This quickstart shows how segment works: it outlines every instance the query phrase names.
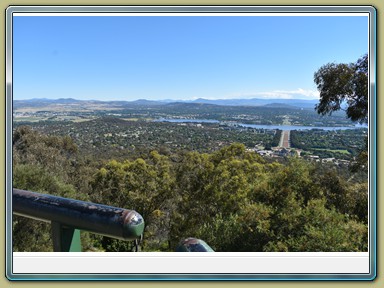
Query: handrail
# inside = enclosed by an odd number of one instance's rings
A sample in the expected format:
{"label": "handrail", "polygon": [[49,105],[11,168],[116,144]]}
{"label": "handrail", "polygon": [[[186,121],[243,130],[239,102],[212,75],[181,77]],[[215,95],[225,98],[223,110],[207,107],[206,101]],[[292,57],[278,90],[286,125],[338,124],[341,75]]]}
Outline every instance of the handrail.
{"label": "handrail", "polygon": [[[54,251],[81,251],[80,234],[80,230],[86,231],[122,240],[135,240],[136,249],[138,244],[138,239],[142,236],[144,229],[144,220],[142,216],[135,211],[121,208],[55,196],[17,189],[13,189],[13,197],[12,202],[13,214],[52,223],[52,236]],[[188,238],[180,242],[175,252],[215,252],[212,248],[202,240],[194,238]]]}
{"label": "handrail", "polygon": [[13,198],[12,203],[13,209],[13,213],[18,215],[59,224],[65,226],[111,237],[124,240],[133,240],[139,238],[144,230],[144,221],[142,216],[134,210],[130,210],[104,205],[44,194],[23,190],[13,189]]}

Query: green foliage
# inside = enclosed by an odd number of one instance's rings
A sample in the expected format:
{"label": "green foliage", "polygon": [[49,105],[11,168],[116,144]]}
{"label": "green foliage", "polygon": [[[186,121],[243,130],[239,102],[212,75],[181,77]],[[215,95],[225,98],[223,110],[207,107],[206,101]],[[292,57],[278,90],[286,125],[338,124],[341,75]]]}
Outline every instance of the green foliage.
{"label": "green foliage", "polygon": [[366,136],[364,140],[365,140],[365,144],[363,148],[361,149],[360,150],[358,155],[355,160],[352,164],[350,168],[351,172],[365,171],[367,174],[368,170],[368,137]]}
{"label": "green foliage", "polygon": [[[15,188],[30,190],[136,210],[144,217],[146,224],[142,249],[146,251],[172,251],[182,239],[190,237],[201,238],[217,251],[367,251],[368,240],[367,232],[368,184],[365,178],[353,178],[341,169],[319,166],[295,157],[279,162],[267,161],[254,152],[248,152],[244,145],[236,143],[222,148],[212,153],[186,152],[176,152],[166,155],[153,151],[144,154],[134,159],[99,161],[93,158],[85,158],[78,153],[68,137],[42,135],[24,127],[16,130],[14,138],[14,155],[13,184]],[[14,251],[51,251],[50,226],[26,218],[14,217],[13,236]],[[83,247],[91,251],[132,251],[133,243],[96,235],[82,234]]]}
{"label": "green foliage", "polygon": [[197,231],[197,237],[203,239],[217,252],[236,251],[241,252],[258,251],[262,251],[264,245],[267,243],[271,236],[270,223],[270,217],[273,212],[273,209],[261,203],[246,203],[242,208],[238,214],[232,214],[224,216],[220,213],[213,218],[206,221]]}
{"label": "green foliage", "polygon": [[[366,54],[358,59],[356,63],[342,64],[329,63],[321,67],[314,75],[314,80],[320,93],[320,102],[316,106],[316,111],[320,114],[325,115],[341,109],[343,104],[347,103],[346,113],[347,117],[353,121],[357,121],[368,124],[368,54]],[[363,170],[367,171],[368,157],[368,140],[366,140],[366,144],[364,148],[360,153],[357,160],[351,168],[354,171]]]}
{"label": "green foliage", "polygon": [[263,203],[245,203],[241,210],[239,214],[239,225],[240,223],[238,238],[239,247],[233,251],[242,251],[246,252],[255,251],[262,251],[264,246],[268,243],[273,235],[272,226],[271,219],[274,213],[274,208]]}
{"label": "green foliage", "polygon": [[213,250],[218,252],[227,251],[236,251],[237,242],[239,233],[239,219],[238,215],[231,214],[225,217],[222,214],[218,214],[208,222],[203,223],[196,232],[196,237],[200,239],[204,239],[205,242],[208,243]]}
{"label": "green foliage", "polygon": [[51,174],[41,167],[36,165],[22,164],[15,166],[14,171],[13,183],[13,187],[20,189],[29,190],[37,192],[70,198],[83,198],[77,200],[82,200],[87,198],[86,196],[77,193],[72,185],[61,182],[56,176],[52,176]]}
{"label": "green foliage", "polygon": [[[155,235],[155,233],[162,234],[167,227],[166,219],[167,215],[164,211],[169,210],[170,201],[173,197],[173,192],[174,180],[170,174],[170,164],[168,158],[154,151],[150,153],[148,161],[140,158],[133,161],[126,160],[122,163],[115,160],[110,161],[96,173],[95,178],[92,184],[93,191],[92,200],[103,204],[135,210],[141,214],[145,220],[146,225],[145,230],[145,238],[144,245],[147,245]],[[126,247],[125,244],[118,244],[117,240],[106,240],[102,243],[106,244],[103,248],[108,249],[113,246],[120,251]]]}
{"label": "green foliage", "polygon": [[266,149],[271,149],[271,147],[277,147],[279,144],[281,138],[282,130],[278,129],[277,129],[275,134],[271,142],[271,143],[266,146]]}
{"label": "green foliage", "polygon": [[[343,193],[339,196],[336,191],[329,192],[325,183],[318,182],[316,176],[318,172],[313,165],[297,158],[290,158],[286,164],[270,163],[272,164],[260,163],[260,159],[242,150],[241,146],[233,145],[209,156],[192,153],[188,154],[188,161],[182,161],[178,168],[179,178],[177,178],[179,201],[173,214],[170,237],[172,243],[181,238],[196,235],[205,240],[217,251],[313,251],[306,248],[327,251],[335,251],[332,245],[341,249],[365,249],[364,242],[366,240],[363,220],[356,215],[360,211],[367,213],[367,206],[357,205],[363,197],[362,186],[351,186],[346,182],[342,182],[338,187],[355,187],[354,194]],[[317,247],[305,244],[319,226],[319,219],[309,212],[314,206],[315,200],[320,201],[323,214],[332,220],[324,233],[322,243]],[[349,234],[347,227],[354,227],[358,240],[349,247],[339,243],[347,241]],[[336,200],[348,195],[351,199],[347,208]],[[337,189],[335,183],[328,186]],[[331,226],[342,222],[343,226]],[[341,236],[335,239],[334,233]],[[324,179],[330,178],[326,175]]]}
{"label": "green foliage", "polygon": [[324,199],[310,200],[302,215],[303,228],[300,234],[297,238],[288,240],[287,243],[290,251],[302,251],[325,252],[335,251],[342,252],[346,252],[367,251],[368,230],[366,225],[349,219],[345,215],[338,213],[333,209],[326,209],[326,200]]}
{"label": "green foliage", "polygon": [[44,222],[23,217],[19,216],[13,216],[13,232],[12,243],[14,252],[53,252],[53,244],[50,232],[51,228],[49,223]]}
{"label": "green foliage", "polygon": [[339,212],[353,217],[366,224],[367,224],[368,208],[368,183],[357,183],[349,185],[344,178],[337,175],[336,171],[328,171],[317,179],[318,183],[322,188],[322,191],[327,200],[326,204],[327,208],[335,208]]}
{"label": "green foliage", "polygon": [[[86,195],[77,193],[72,185],[63,183],[56,177],[52,175],[41,167],[35,165],[21,164],[14,167],[13,187],[20,189],[29,190],[47,194],[51,194],[68,198],[75,198],[81,200],[87,200]],[[42,252],[47,251],[52,251],[53,247],[52,244],[50,224],[43,222],[18,216],[13,216],[13,247],[14,251]],[[89,235],[83,233],[82,238],[83,247],[90,246],[89,240]]]}
{"label": "green foliage", "polygon": [[[337,159],[353,160],[358,154],[364,146],[365,141],[367,138],[367,129],[356,129],[333,131],[327,131],[316,129],[306,130],[301,131],[293,130],[290,134],[291,146],[300,149],[310,152],[315,155],[317,155],[321,158],[329,158],[333,157]],[[333,146],[333,149],[328,148]]]}
{"label": "green foliage", "polygon": [[316,108],[317,112],[322,115],[329,114],[340,109],[344,101],[346,102],[348,106],[346,112],[348,117],[353,121],[359,121],[362,123],[368,123],[368,54],[366,54],[355,63],[341,64],[329,63],[321,67],[314,75],[314,80],[320,93],[320,101]]}
{"label": "green foliage", "polygon": [[[69,137],[61,137],[41,135],[27,127],[20,127],[14,131],[13,145],[13,187],[26,190],[81,200],[89,200],[88,195],[77,191],[72,183],[73,175],[75,171],[71,165],[74,155],[76,154],[77,148]],[[52,251],[51,228],[49,224],[34,220],[17,216],[13,216],[13,247],[14,251]],[[92,247],[91,240],[88,234],[82,233],[82,242],[84,247]]]}

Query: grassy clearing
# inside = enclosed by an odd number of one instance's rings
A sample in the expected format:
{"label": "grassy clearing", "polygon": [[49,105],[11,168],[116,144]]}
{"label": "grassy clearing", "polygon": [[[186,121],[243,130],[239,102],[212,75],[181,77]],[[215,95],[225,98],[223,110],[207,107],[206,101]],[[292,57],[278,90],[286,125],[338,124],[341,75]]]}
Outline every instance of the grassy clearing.
{"label": "grassy clearing", "polygon": [[13,120],[15,122],[36,122],[43,121],[49,119],[46,117],[14,117]]}
{"label": "grassy clearing", "polygon": [[284,115],[283,117],[283,121],[282,125],[292,125],[291,120],[289,115]]}
{"label": "grassy clearing", "polygon": [[311,148],[311,150],[323,151],[336,153],[340,153],[349,155],[351,153],[347,150],[343,149],[327,149],[315,148]]}
{"label": "grassy clearing", "polygon": [[120,118],[123,120],[127,121],[131,121],[136,122],[140,120],[141,121],[145,121],[150,122],[148,121],[153,121],[153,118]]}

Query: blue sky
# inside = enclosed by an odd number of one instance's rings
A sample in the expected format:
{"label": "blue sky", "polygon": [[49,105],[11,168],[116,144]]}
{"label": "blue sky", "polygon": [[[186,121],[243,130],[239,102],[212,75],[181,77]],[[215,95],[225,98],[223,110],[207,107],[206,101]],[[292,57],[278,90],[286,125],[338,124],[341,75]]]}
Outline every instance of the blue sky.
{"label": "blue sky", "polygon": [[323,65],[330,62],[343,63],[354,62],[368,51],[368,18],[351,16],[261,16],[257,17],[197,16],[149,16],[141,17],[123,16],[115,17],[103,16],[63,16],[15,16],[13,22],[13,99],[50,98],[67,98],[103,100],[170,99],[195,99],[199,98],[216,99],[243,98],[291,98],[316,99],[318,94],[313,79],[314,72]]}

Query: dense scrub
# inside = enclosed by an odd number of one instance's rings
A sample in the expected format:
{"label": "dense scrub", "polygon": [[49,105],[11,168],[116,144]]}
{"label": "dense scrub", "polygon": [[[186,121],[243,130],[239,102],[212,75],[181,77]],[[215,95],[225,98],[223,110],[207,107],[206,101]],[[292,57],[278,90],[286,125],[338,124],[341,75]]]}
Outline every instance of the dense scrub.
{"label": "dense scrub", "polygon": [[[189,237],[202,238],[217,251],[368,251],[368,189],[367,176],[355,176],[343,168],[310,163],[298,158],[288,158],[281,162],[267,161],[254,152],[247,152],[243,144],[233,144],[210,153],[204,153],[192,151],[162,154],[156,151],[152,151],[135,158],[104,161],[80,153],[70,137],[50,136],[38,133],[26,127],[20,127],[15,130],[13,140],[13,186],[17,188],[52,194],[132,209],[143,215],[146,223],[142,247],[143,251],[173,251],[180,240]],[[50,228],[36,221],[18,217],[13,218],[13,239],[14,251],[51,251]],[[116,240],[101,236],[82,233],[83,246],[85,250],[128,251],[132,250],[132,243]]]}

